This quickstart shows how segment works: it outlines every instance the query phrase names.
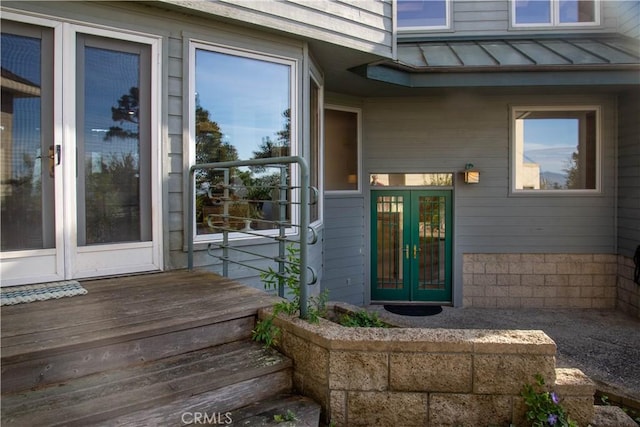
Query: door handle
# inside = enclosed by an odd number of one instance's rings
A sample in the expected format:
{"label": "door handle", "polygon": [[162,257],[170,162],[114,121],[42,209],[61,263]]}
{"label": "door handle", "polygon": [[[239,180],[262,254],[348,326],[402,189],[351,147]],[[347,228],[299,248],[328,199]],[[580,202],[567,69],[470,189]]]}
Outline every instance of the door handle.
{"label": "door handle", "polygon": [[49,148],[49,153],[48,157],[49,161],[49,175],[53,178],[55,174],[54,169],[55,166],[60,165],[61,161],[61,147],[58,143],[57,145],[51,145]]}
{"label": "door handle", "polygon": [[414,244],[413,249],[413,258],[416,259],[417,257],[417,245]]}
{"label": "door handle", "polygon": [[406,245],[404,250],[406,259],[409,259],[409,245]]}

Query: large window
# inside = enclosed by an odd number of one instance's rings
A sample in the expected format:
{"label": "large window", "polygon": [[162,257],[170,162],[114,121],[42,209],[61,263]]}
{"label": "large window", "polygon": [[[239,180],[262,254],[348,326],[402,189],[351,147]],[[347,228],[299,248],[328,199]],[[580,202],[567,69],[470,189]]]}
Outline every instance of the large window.
{"label": "large window", "polygon": [[518,191],[573,191],[598,190],[599,148],[599,107],[555,107],[551,108],[529,107],[518,107],[513,109],[513,190]]}
{"label": "large window", "polygon": [[599,0],[513,0],[512,5],[512,22],[514,26],[556,26],[579,25],[595,25],[599,24]]}
{"label": "large window", "polygon": [[397,26],[400,31],[446,29],[450,27],[450,0],[397,0]]}
{"label": "large window", "polygon": [[[194,163],[205,163],[296,155],[295,132],[291,128],[296,119],[292,115],[294,97],[292,87],[295,71],[295,62],[288,59],[238,51],[194,43],[192,49],[194,96],[192,110],[192,138],[194,142]],[[227,205],[228,213],[233,217],[230,223],[223,221],[223,191],[219,185],[223,179],[222,173],[214,171],[196,172],[196,212],[197,234],[215,234],[223,231],[218,225],[238,230],[249,227],[253,230],[267,230],[276,227],[275,222],[279,214],[277,188],[280,182],[280,174],[277,168],[238,168],[231,171],[230,182],[231,206]],[[252,220],[250,224],[238,218],[248,218]]]}

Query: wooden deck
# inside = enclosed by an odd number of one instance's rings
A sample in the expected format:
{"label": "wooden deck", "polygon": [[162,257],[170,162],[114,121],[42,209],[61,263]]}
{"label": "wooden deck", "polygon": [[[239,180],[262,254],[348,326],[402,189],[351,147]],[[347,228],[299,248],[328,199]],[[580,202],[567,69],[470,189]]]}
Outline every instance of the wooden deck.
{"label": "wooden deck", "polygon": [[31,357],[44,357],[108,343],[112,340],[133,340],[151,333],[159,335],[175,329],[189,329],[212,323],[212,319],[222,321],[245,312],[249,315],[255,314],[256,309],[271,305],[275,299],[259,290],[251,288],[212,273],[178,271],[85,281],[80,282],[89,292],[85,295],[4,307],[1,311],[1,351],[3,364],[20,361],[27,354]]}
{"label": "wooden deck", "polygon": [[294,409],[311,421],[305,425],[317,426],[321,407],[308,398],[292,395],[292,360],[250,339],[259,308],[271,306],[278,299],[263,292],[211,273],[201,272],[174,271],[80,282],[89,291],[86,295],[5,307],[1,311],[2,323],[1,361],[2,375],[2,408],[0,412],[2,425],[82,426],[87,425],[182,425],[184,413],[232,414],[234,423],[263,426],[276,413]]}

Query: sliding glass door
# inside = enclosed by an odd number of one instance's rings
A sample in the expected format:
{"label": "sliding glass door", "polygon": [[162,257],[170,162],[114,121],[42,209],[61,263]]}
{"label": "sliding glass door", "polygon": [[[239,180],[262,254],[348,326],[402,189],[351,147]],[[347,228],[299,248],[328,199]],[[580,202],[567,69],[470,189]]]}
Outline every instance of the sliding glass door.
{"label": "sliding glass door", "polygon": [[[9,285],[160,269],[157,215],[152,214],[152,201],[159,196],[154,181],[153,130],[151,45],[85,33],[70,25],[54,28],[2,21],[2,133],[0,197],[1,203],[2,285]],[[73,47],[64,59],[59,46]]]}

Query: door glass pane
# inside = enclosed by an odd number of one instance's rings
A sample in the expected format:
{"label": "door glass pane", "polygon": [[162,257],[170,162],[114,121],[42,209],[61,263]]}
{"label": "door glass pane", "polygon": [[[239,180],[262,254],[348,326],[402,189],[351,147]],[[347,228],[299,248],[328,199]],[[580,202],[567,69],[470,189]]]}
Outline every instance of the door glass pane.
{"label": "door glass pane", "polygon": [[438,187],[445,186],[453,186],[453,173],[413,173],[409,174],[401,173],[383,174],[385,173],[374,173],[370,175],[370,186],[399,186],[403,187],[410,186],[434,186]]}
{"label": "door glass pane", "polygon": [[[79,174],[84,180],[83,200],[78,200],[79,234],[79,244],[84,245],[145,240],[142,231],[151,221],[141,215],[141,184],[147,181],[140,167],[148,162],[149,154],[141,142],[141,120],[145,113],[141,108],[141,54],[90,46],[84,46],[81,74],[85,82],[80,86],[78,134]],[[149,190],[144,195],[148,197]]]}
{"label": "door glass pane", "polygon": [[[1,207],[1,247],[3,251],[50,248],[55,247],[53,176],[53,164],[49,157],[53,152],[51,132],[50,99],[50,90],[42,80],[43,70],[48,71],[46,65],[50,64],[50,57],[43,58],[43,52],[49,56],[49,49],[43,49],[51,40],[43,40],[40,35],[32,37],[3,32],[1,38],[2,81],[1,92],[0,199]],[[32,28],[29,33],[43,33]]]}
{"label": "door glass pane", "polygon": [[377,239],[376,243],[377,265],[377,283],[376,285],[378,289],[403,289],[403,251],[404,247],[403,236],[403,208],[404,198],[401,196],[379,196],[376,201],[377,209]]}
{"label": "door glass pane", "polygon": [[444,289],[446,285],[445,278],[445,237],[446,233],[445,226],[446,215],[445,208],[445,197],[435,196],[421,196],[419,199],[419,244],[416,256],[419,260],[418,269],[418,289],[425,290]]}

